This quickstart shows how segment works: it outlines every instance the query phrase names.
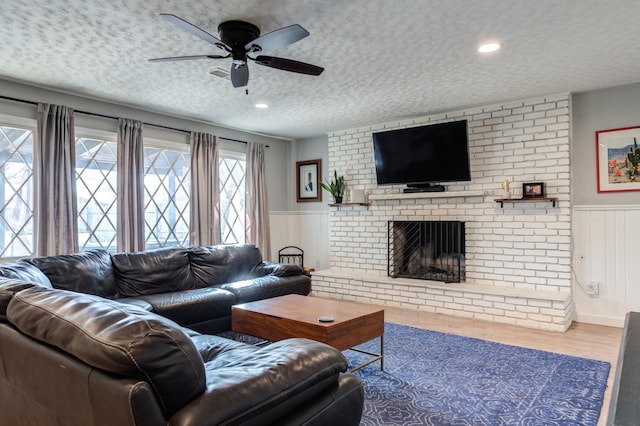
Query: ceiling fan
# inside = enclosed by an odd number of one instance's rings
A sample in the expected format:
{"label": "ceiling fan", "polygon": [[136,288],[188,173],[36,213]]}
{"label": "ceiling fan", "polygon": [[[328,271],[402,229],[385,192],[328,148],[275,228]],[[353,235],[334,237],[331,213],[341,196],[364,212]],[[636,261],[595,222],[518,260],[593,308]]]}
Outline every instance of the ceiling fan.
{"label": "ceiling fan", "polygon": [[260,31],[258,27],[248,22],[234,20],[223,22],[218,26],[219,39],[205,31],[175,15],[169,14],[159,14],[165,19],[188,32],[224,51],[224,55],[195,55],[148,59],[154,62],[205,59],[219,59],[231,57],[232,61],[230,72],[230,76],[233,87],[242,87],[247,85],[249,77],[248,60],[252,60],[257,64],[286,71],[317,76],[323,72],[324,68],[314,65],[289,59],[267,56],[262,54],[294,43],[308,36],[309,32],[297,24],[282,28],[260,36]]}

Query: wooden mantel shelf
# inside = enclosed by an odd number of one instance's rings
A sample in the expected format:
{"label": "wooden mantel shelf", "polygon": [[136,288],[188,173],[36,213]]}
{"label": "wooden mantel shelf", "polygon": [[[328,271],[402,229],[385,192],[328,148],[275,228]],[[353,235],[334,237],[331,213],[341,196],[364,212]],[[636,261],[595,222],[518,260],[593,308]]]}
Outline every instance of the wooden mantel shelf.
{"label": "wooden mantel shelf", "polygon": [[555,207],[558,199],[555,197],[532,197],[528,198],[508,199],[501,198],[493,200],[497,203],[500,203],[500,207],[504,209],[504,203],[510,203],[533,202],[551,202],[553,207]]}
{"label": "wooden mantel shelf", "polygon": [[332,207],[336,207],[340,210],[340,207],[351,206],[364,206],[368,208],[370,204],[371,203],[365,202],[344,202],[342,203],[330,203],[329,206]]}
{"label": "wooden mantel shelf", "polygon": [[433,192],[402,193],[380,194],[372,194],[369,196],[369,200],[377,201],[386,200],[418,199],[437,198],[469,197],[483,196],[485,191],[479,190],[469,190],[467,191],[455,191]]}

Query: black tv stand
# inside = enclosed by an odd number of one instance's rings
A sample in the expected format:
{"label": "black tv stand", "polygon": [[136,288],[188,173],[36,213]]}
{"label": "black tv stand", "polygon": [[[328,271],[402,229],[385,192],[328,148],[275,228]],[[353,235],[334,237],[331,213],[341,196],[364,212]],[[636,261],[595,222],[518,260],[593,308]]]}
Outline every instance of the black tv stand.
{"label": "black tv stand", "polygon": [[402,191],[405,193],[409,193],[432,192],[444,192],[446,188],[442,185],[426,183],[422,184],[408,184],[407,187]]}

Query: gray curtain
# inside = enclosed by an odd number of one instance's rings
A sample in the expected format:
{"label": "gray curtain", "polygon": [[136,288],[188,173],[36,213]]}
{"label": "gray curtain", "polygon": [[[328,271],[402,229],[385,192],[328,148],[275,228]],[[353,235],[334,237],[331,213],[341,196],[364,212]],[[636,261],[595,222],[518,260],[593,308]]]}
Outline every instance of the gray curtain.
{"label": "gray curtain", "polygon": [[269,213],[267,199],[267,190],[264,155],[264,145],[257,143],[247,143],[247,150],[246,193],[245,214],[246,212],[246,241],[254,244],[259,247],[264,259],[271,260],[271,247],[270,236]]}
{"label": "gray curtain", "polygon": [[34,207],[35,216],[36,254],[39,256],[63,254],[77,252],[79,248],[78,239],[77,210],[76,195],[75,140],[73,109],[69,107],[39,103],[37,109],[37,133],[34,151],[35,198]]}
{"label": "gray curtain", "polygon": [[142,132],[144,127],[141,122],[128,119],[118,119],[117,145],[117,167],[118,171],[117,196],[118,205],[117,216],[117,248],[119,252],[125,251],[130,252],[141,251],[145,249],[144,220],[144,157]]}
{"label": "gray curtain", "polygon": [[219,166],[218,142],[216,137],[210,134],[196,132],[192,132],[190,138],[191,178],[190,223],[190,245],[197,245],[208,246],[221,244],[219,180],[218,176]]}

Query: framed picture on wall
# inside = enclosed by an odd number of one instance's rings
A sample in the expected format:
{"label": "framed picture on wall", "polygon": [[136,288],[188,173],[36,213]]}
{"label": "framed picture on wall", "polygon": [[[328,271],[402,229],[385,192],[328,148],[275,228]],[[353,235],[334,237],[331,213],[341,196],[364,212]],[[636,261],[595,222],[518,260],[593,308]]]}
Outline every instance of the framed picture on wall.
{"label": "framed picture on wall", "polygon": [[596,131],[596,147],[597,189],[598,193],[611,192],[640,191],[640,126]]}
{"label": "framed picture on wall", "polygon": [[544,198],[544,182],[533,182],[531,183],[523,183],[523,198]]}
{"label": "framed picture on wall", "polygon": [[296,163],[297,177],[296,182],[297,202],[322,202],[322,191],[320,186],[322,169],[322,164],[321,159],[314,160],[300,161]]}

